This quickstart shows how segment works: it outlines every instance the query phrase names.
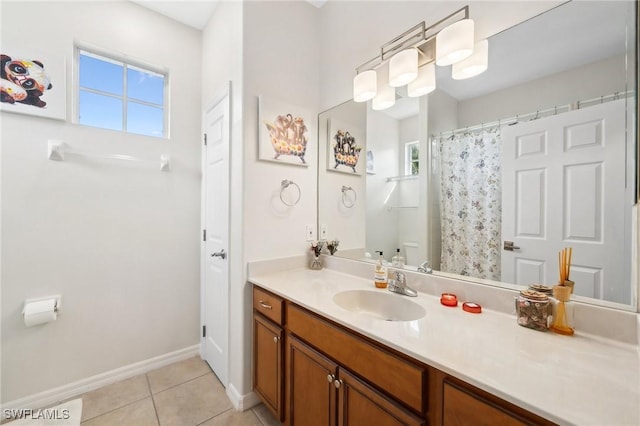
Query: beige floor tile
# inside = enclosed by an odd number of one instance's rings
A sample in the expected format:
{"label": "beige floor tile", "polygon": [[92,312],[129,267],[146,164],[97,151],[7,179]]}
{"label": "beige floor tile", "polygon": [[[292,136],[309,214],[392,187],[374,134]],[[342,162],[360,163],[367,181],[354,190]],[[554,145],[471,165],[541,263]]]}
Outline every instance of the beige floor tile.
{"label": "beige floor tile", "polygon": [[231,408],[232,404],[226,395],[225,389],[213,374],[213,372],[190,381],[153,395],[161,426],[188,426],[197,425]]}
{"label": "beige floor tile", "polygon": [[82,426],[112,426],[116,425],[121,426],[157,426],[158,422],[152,398],[148,397],[140,401],[131,404],[94,418],[82,423]]}
{"label": "beige floor tile", "polygon": [[201,424],[200,426],[264,426],[252,410],[248,410],[244,412],[237,412],[233,408]]}
{"label": "beige floor tile", "polygon": [[81,395],[83,403],[82,421],[88,420],[116,409],[150,396],[149,386],[145,375],[141,375],[115,383]]}
{"label": "beige floor tile", "polygon": [[260,404],[252,409],[263,425],[268,426],[281,426],[281,424],[274,416],[264,404]]}
{"label": "beige floor tile", "polygon": [[211,372],[211,370],[206,362],[200,359],[200,357],[196,356],[183,361],[177,362],[153,371],[147,373],[151,390],[153,394],[160,392],[174,386],[204,375]]}

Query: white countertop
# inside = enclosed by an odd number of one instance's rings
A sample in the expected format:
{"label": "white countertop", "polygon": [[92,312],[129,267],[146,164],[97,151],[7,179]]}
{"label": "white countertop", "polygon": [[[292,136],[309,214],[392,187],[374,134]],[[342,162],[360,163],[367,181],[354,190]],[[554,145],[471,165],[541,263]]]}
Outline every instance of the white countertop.
{"label": "white countertop", "polygon": [[420,292],[417,298],[410,299],[426,308],[426,315],[419,320],[407,322],[391,322],[372,318],[343,309],[333,301],[333,295],[344,290],[363,289],[378,291],[371,280],[328,269],[317,271],[301,268],[250,276],[249,281],[308,309],[412,357],[559,424],[592,425],[640,425],[640,357],[637,346],[599,339],[578,333],[569,337],[547,332],[540,332],[518,326],[514,316],[483,308],[482,314],[472,314],[462,311],[461,302],[457,308],[444,307],[439,302],[439,297]]}

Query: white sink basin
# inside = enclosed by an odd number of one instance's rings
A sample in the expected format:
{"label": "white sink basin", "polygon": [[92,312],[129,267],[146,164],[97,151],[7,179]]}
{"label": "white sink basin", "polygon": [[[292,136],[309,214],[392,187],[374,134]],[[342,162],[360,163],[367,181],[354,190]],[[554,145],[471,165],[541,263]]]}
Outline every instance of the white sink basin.
{"label": "white sink basin", "polygon": [[333,298],[334,302],[344,309],[378,319],[389,321],[411,321],[419,319],[425,316],[426,312],[423,307],[404,296],[390,293],[382,289],[380,290],[350,290],[337,293]]}

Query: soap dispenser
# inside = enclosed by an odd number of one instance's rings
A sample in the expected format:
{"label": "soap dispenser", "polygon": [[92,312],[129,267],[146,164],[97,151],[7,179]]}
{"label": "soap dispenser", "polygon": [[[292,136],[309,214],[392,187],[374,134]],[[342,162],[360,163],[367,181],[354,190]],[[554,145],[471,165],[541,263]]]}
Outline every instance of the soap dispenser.
{"label": "soap dispenser", "polygon": [[404,261],[404,257],[400,255],[400,251],[399,247],[396,251],[396,256],[395,254],[392,258],[392,266],[398,268],[403,268],[405,263]]}
{"label": "soap dispenser", "polygon": [[388,281],[387,274],[387,269],[384,263],[383,252],[378,250],[379,256],[378,262],[375,267],[374,277],[374,281],[375,287],[380,288],[387,288]]}

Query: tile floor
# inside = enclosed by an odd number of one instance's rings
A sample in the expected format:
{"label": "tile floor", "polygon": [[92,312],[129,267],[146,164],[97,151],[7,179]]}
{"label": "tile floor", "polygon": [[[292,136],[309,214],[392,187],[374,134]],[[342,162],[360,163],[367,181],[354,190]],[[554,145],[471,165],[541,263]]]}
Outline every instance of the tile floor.
{"label": "tile floor", "polygon": [[82,426],[172,426],[219,426],[223,425],[252,426],[280,426],[280,424],[262,404],[242,413],[236,412],[228,398],[223,387],[206,362],[197,356],[81,395],[83,402]]}

